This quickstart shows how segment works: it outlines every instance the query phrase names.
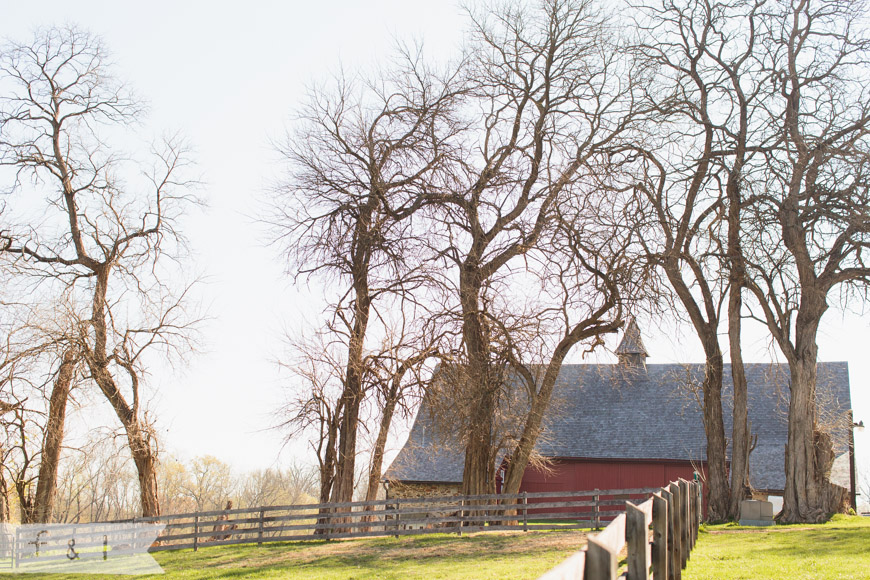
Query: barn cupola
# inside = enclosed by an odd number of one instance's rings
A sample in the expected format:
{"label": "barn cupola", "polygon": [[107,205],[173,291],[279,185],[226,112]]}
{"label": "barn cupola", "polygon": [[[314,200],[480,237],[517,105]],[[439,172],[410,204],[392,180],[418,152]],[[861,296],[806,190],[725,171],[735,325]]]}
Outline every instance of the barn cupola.
{"label": "barn cupola", "polygon": [[645,359],[649,356],[643,343],[640,330],[634,318],[631,318],[626,326],[624,334],[620,343],[617,347],[615,353],[618,355],[619,365],[627,367],[645,368]]}

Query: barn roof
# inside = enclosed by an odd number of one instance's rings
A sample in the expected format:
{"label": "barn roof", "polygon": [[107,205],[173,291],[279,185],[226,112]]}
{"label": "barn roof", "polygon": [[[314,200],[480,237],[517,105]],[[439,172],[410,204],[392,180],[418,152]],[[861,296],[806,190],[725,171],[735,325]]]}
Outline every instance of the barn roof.
{"label": "barn roof", "polygon": [[[699,389],[704,375],[704,364],[651,364],[644,369],[629,371],[618,365],[563,365],[537,449],[542,455],[550,457],[622,460],[658,460],[705,461],[706,443],[701,413]],[[751,429],[759,438],[750,458],[750,482],[757,489],[784,490],[784,447],[787,440],[787,423],[789,372],[785,364],[757,363],[746,365]],[[462,479],[464,455],[458,442],[444,441],[424,400],[406,444],[385,474],[386,479],[405,481],[458,482]],[[817,398],[822,409],[821,420],[839,421],[840,428],[835,436],[835,453],[839,455],[847,451],[848,432],[845,426],[845,412],[851,408],[847,362],[831,362],[818,364]],[[732,385],[730,365],[724,365],[723,404],[726,437],[730,438]]]}

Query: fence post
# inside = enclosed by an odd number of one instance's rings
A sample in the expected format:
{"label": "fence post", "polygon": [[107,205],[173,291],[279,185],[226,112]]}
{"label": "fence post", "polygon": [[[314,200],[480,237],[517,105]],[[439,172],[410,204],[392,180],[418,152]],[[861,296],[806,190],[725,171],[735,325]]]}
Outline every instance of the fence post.
{"label": "fence post", "polygon": [[394,531],[396,532],[394,535],[395,538],[400,538],[398,533],[399,529],[399,523],[400,515],[398,512],[400,508],[400,500],[397,498],[395,502],[395,511],[397,512],[395,515],[395,520],[396,522]]}
{"label": "fence post", "polygon": [[194,552],[198,551],[199,526],[199,516],[195,514],[194,519],[194,529],[193,548]]}
{"label": "fence post", "polygon": [[648,557],[648,531],[645,513],[631,502],[625,501],[626,519],[625,537],[627,548],[628,580],[648,580],[650,563]]}
{"label": "fence post", "polygon": [[263,536],[264,520],[264,509],[259,510],[258,534],[258,540],[257,545],[260,546],[262,545]]}
{"label": "fence post", "polygon": [[464,517],[465,509],[464,511],[465,502],[464,498],[460,500],[460,505],[459,516],[460,520],[458,523],[458,534],[461,538],[462,534],[462,528],[464,524]]}
{"label": "fence post", "polygon": [[689,499],[691,507],[690,538],[691,545],[693,550],[697,540],[698,522],[697,509],[698,511],[697,500],[697,483],[693,482],[689,482]]}
{"label": "fence post", "polygon": [[588,539],[585,563],[584,579],[593,580],[616,580],[618,567],[617,555],[610,551],[608,548],[597,543],[594,537]]}
{"label": "fence post", "polygon": [[693,484],[680,479],[681,490],[685,496],[687,505],[686,514],[686,556],[687,560],[690,559],[690,555],[694,545],[694,518],[695,500],[694,502]]}
{"label": "fence post", "polygon": [[702,489],[700,481],[695,483],[696,491],[695,495],[696,509],[696,516],[695,529],[696,543],[698,536],[702,519],[702,504],[701,497]]}
{"label": "fence post", "polygon": [[652,556],[653,580],[668,580],[668,503],[666,499],[657,493],[653,498],[653,539]]}
{"label": "fence post", "polygon": [[672,482],[668,487],[670,494],[669,513],[673,528],[669,530],[669,535],[672,539],[672,557],[669,575],[674,580],[681,580],[682,561],[681,550],[682,552],[681,539],[681,521],[680,517],[681,511],[679,492],[679,486]]}
{"label": "fence post", "polygon": [[686,567],[689,556],[689,552],[691,548],[690,539],[690,531],[691,521],[689,504],[691,503],[689,491],[688,482],[680,478],[678,485],[679,485],[681,507],[681,518],[682,522],[681,529],[682,541],[681,553],[683,570]]}
{"label": "fence post", "polygon": [[[599,507],[600,495],[596,493],[593,497],[594,504],[593,509],[593,524],[595,530],[599,530],[600,526],[599,513],[600,509]],[[595,491],[597,492],[599,491],[596,487]]]}
{"label": "fence post", "polygon": [[691,513],[692,520],[690,525],[691,533],[691,544],[693,550],[697,540],[698,523],[697,510],[698,509],[697,502],[697,484],[693,482],[689,482],[689,500],[692,508]]}
{"label": "fence post", "polygon": [[523,531],[526,532],[528,531],[528,523],[527,519],[528,511],[527,492],[524,491],[522,496],[523,514]]}

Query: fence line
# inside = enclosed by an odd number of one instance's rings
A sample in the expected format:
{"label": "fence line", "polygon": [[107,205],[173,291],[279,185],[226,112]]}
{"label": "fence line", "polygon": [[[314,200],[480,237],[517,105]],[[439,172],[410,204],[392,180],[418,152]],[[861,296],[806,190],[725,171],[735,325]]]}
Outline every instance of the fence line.
{"label": "fence line", "polygon": [[150,551],[198,548],[209,546],[320,539],[356,538],[441,533],[462,533],[505,530],[540,530],[598,528],[605,523],[625,513],[626,500],[644,500],[657,490],[653,487],[610,490],[597,490],[419,498],[396,498],[373,501],[265,506],[173,514],[124,520],[139,523],[159,522],[166,525],[164,531]]}
{"label": "fence line", "polygon": [[680,580],[682,571],[686,566],[691,550],[695,545],[701,520],[702,490],[700,482],[691,482],[681,479],[658,490],[648,499],[638,505],[626,500],[626,511],[614,518],[602,532],[589,538],[586,549],[576,553],[542,576],[538,580],[617,580],[619,556],[623,549],[627,549],[627,569],[623,577],[629,580]]}

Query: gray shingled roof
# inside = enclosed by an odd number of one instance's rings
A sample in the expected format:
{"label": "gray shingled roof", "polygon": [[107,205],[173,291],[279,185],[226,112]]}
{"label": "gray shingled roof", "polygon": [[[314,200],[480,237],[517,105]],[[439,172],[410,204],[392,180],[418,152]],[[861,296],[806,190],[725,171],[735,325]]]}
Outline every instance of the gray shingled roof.
{"label": "gray shingled roof", "polygon": [[[626,370],[618,365],[563,365],[554,394],[552,410],[545,421],[546,435],[537,448],[543,456],[566,458],[619,459],[706,460],[705,439],[698,392],[704,373],[704,364],[652,364],[643,369]],[[750,481],[756,489],[780,490],[784,488],[784,446],[787,441],[788,365],[762,363],[746,365],[751,427],[759,439],[750,459]],[[388,479],[406,481],[457,482],[462,480],[464,457],[460,444],[441,441],[424,402],[413,425],[408,441],[385,474]],[[819,363],[817,394],[824,414],[841,417],[851,406],[847,363],[843,362]],[[726,437],[731,435],[731,365],[725,365],[723,396]],[[840,434],[835,450],[838,455],[846,452],[846,433]]]}

